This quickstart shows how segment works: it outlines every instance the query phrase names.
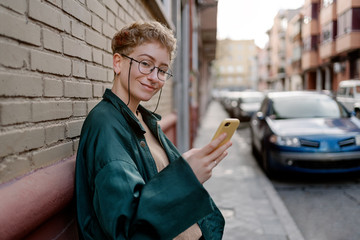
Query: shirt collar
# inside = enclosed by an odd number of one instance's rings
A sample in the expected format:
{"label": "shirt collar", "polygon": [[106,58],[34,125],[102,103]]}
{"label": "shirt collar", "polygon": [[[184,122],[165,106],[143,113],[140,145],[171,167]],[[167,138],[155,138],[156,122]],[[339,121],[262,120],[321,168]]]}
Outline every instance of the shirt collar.
{"label": "shirt collar", "polygon": [[[103,96],[103,99],[106,100],[110,101],[114,106],[117,109],[121,112],[129,123],[132,126],[140,128],[142,132],[146,132],[137,118],[134,114],[122,100],[115,94],[110,90],[112,89],[106,89]],[[138,106],[138,111],[142,114],[144,122],[149,126],[150,123],[150,126],[156,125],[157,121],[161,120],[161,116],[158,114],[151,112],[141,105]]]}

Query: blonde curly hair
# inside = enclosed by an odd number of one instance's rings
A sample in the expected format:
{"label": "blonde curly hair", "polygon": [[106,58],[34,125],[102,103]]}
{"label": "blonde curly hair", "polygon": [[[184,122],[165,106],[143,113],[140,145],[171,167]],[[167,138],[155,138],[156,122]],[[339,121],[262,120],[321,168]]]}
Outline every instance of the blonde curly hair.
{"label": "blonde curly hair", "polygon": [[174,36],[173,31],[168,28],[162,24],[158,22],[154,21],[149,21],[147,22],[135,22],[122,28],[120,31],[115,34],[112,40],[112,48],[113,54],[117,53],[122,54],[129,54],[138,46],[144,43],[152,41],[157,41],[161,43],[168,50],[171,62],[175,58],[176,44],[176,40]]}

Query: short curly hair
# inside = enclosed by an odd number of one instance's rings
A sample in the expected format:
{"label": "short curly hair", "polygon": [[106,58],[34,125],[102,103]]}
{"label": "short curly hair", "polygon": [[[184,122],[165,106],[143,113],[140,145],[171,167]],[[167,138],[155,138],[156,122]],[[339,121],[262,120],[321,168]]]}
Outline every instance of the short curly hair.
{"label": "short curly hair", "polygon": [[168,50],[171,62],[175,58],[176,44],[176,39],[174,36],[173,31],[168,28],[162,24],[158,22],[154,21],[148,21],[146,22],[135,22],[122,28],[120,31],[115,34],[112,40],[112,48],[113,54],[117,53],[124,54],[129,54],[138,46],[144,43],[152,41],[158,41]]}

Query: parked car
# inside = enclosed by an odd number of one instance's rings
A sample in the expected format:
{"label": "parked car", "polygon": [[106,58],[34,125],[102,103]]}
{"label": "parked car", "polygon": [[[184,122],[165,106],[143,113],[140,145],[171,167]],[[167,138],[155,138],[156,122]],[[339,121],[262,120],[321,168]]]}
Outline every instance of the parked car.
{"label": "parked car", "polygon": [[358,110],[359,110],[360,100],[360,80],[344,80],[346,81],[341,81],[338,86],[337,96],[336,97],[339,102],[340,102],[351,112]]}
{"label": "parked car", "polygon": [[268,93],[264,99],[260,109],[252,118],[250,122],[251,140],[252,148],[254,155],[259,157],[259,160],[265,171],[270,177],[279,171],[288,172],[311,173],[340,173],[360,171],[360,120],[354,116],[341,104],[337,100],[326,94],[318,92],[299,91],[297,92],[278,92]]}
{"label": "parked car", "polygon": [[241,121],[249,121],[253,114],[259,110],[260,109],[260,105],[263,99],[264,99],[264,95],[262,92],[256,91],[246,91],[242,92],[237,96],[237,100],[235,104],[234,105],[232,112],[232,116],[239,119]]}

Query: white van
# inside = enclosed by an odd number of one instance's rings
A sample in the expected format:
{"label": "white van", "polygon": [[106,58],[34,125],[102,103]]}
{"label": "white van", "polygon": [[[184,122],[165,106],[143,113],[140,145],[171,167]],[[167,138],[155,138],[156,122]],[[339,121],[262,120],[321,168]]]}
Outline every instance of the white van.
{"label": "white van", "polygon": [[336,97],[339,102],[343,103],[346,108],[351,112],[359,110],[360,102],[360,80],[344,80],[346,81],[341,81],[338,86],[337,97]]}

